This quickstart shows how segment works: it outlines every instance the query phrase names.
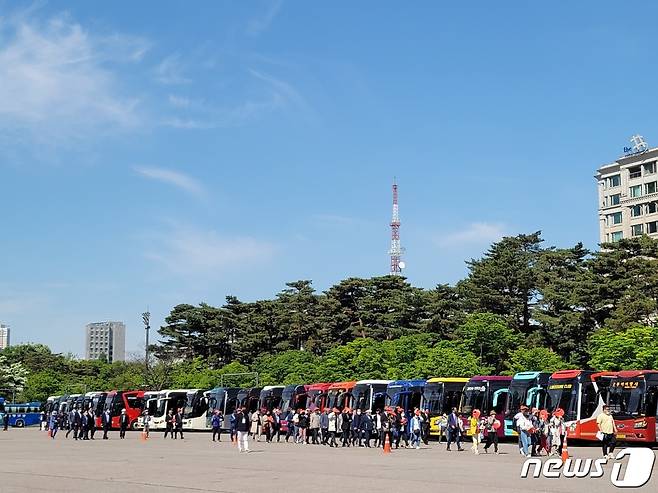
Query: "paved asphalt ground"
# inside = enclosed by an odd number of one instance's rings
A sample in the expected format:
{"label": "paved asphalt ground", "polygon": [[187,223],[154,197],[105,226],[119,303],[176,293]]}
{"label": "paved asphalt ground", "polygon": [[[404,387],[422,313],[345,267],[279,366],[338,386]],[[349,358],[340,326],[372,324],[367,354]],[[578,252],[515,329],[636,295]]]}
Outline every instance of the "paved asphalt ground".
{"label": "paved asphalt ground", "polygon": [[[215,445],[207,433],[187,433],[185,440],[164,440],[159,432],[146,442],[140,440],[140,433],[129,432],[125,440],[118,440],[118,432],[111,432],[111,440],[100,440],[81,442],[65,439],[63,434],[52,440],[43,432],[33,429],[12,429],[0,434],[0,493],[44,491],[52,492],[178,492],[273,493],[303,492],[308,493],[339,492],[470,492],[593,492],[622,491],[611,485],[610,476],[613,460],[608,463],[603,478],[520,479],[523,460],[513,443],[503,443],[501,456],[492,454],[475,456],[468,452],[448,452],[434,441],[420,450],[398,450],[386,455],[379,449],[337,449],[308,445],[252,443],[252,454],[240,454],[228,440]],[[600,449],[593,447],[569,447],[574,457],[597,457]],[[658,467],[654,467],[652,478],[643,488],[628,491],[658,491]]]}

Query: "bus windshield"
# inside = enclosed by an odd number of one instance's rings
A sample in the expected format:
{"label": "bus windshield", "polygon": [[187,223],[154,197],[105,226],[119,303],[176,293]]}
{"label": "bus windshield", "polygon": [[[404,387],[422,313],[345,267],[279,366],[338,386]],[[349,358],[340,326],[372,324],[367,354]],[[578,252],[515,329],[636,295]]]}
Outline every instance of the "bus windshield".
{"label": "bus windshield", "polygon": [[106,393],[102,393],[97,395],[92,398],[92,407],[96,415],[100,415],[103,411],[104,406],[106,397]]}
{"label": "bus windshield", "polygon": [[465,387],[462,399],[461,412],[466,415],[470,415],[474,409],[478,409],[484,412],[488,411],[485,407],[487,390],[487,386],[483,383],[479,384],[469,384]]}
{"label": "bus windshield", "polygon": [[225,392],[223,391],[210,391],[208,398],[208,408],[214,410],[219,410],[223,412],[224,408]]}
{"label": "bus windshield", "polygon": [[611,412],[615,418],[619,419],[622,417],[638,417],[644,415],[643,402],[643,398],[646,386],[643,379],[623,379],[625,380],[612,381],[609,388],[608,402]]}
{"label": "bus windshield", "polygon": [[202,391],[197,391],[195,392],[188,392],[186,397],[186,401],[184,410],[183,417],[188,419],[202,416],[206,412],[208,408],[206,399],[203,396]]}
{"label": "bus windshield", "polygon": [[291,407],[295,405],[292,401],[295,391],[295,388],[285,388],[282,394],[282,402],[281,406],[282,412],[285,412]]}
{"label": "bus windshield", "polygon": [[320,389],[314,389],[307,392],[307,401],[309,409],[313,409],[321,407],[321,401],[323,393]]}
{"label": "bus windshield", "polygon": [[573,380],[561,380],[558,382],[551,382],[548,386],[548,397],[547,408],[552,412],[559,407],[565,411],[564,418],[567,421],[573,421],[577,419],[576,412],[576,405],[578,397],[577,390],[578,387],[577,382],[574,378]]}
{"label": "bus windshield", "polygon": [[352,407],[355,409],[360,409],[363,411],[369,410],[370,406],[371,396],[372,390],[370,386],[366,384],[359,384],[354,387],[352,393]]}
{"label": "bus windshield", "polygon": [[394,386],[389,386],[386,391],[388,399],[388,403],[391,407],[395,407],[401,405],[404,396],[402,386],[398,385]]}
{"label": "bus windshield", "polygon": [[423,397],[424,402],[423,407],[429,410],[431,415],[437,415],[442,413],[443,403],[444,387],[443,383],[428,383],[425,387]]}
{"label": "bus windshield", "polygon": [[534,379],[524,380],[512,380],[509,389],[509,404],[507,409],[506,418],[511,419],[520,409],[521,405],[525,405],[525,400],[527,392],[534,384]]}

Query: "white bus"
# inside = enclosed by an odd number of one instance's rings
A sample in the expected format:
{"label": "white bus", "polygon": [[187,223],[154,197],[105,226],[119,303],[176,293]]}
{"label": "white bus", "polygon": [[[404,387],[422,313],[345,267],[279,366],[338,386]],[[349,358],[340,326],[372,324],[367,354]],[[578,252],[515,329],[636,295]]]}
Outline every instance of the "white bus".
{"label": "white bus", "polygon": [[186,391],[186,401],[183,410],[183,430],[196,430],[201,431],[211,429],[208,425],[209,400],[207,396],[208,392],[200,389],[190,389]]}
{"label": "white bus", "polygon": [[[175,414],[177,409],[185,407],[187,400],[187,390],[163,390],[158,393],[157,400],[157,406],[155,412],[152,417],[150,425],[150,429],[153,430],[159,429],[164,430],[166,427],[166,418],[170,410],[173,410]],[[147,404],[152,407],[154,404]],[[150,400],[155,399],[152,396]]]}

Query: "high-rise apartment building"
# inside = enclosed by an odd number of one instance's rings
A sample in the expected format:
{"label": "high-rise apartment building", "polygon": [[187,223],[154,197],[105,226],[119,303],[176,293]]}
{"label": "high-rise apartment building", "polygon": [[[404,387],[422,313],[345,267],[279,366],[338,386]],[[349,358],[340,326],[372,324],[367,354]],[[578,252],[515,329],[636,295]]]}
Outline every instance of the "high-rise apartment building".
{"label": "high-rise apartment building", "polygon": [[5,349],[3,348],[9,347],[10,343],[10,329],[9,327],[2,324],[0,324],[0,350]]}
{"label": "high-rise apartment building", "polygon": [[595,176],[598,182],[600,235],[600,243],[615,242],[623,238],[631,238],[646,234],[658,239],[658,175],[657,170],[658,148],[649,149],[642,139],[643,146],[624,149],[634,152],[600,168]]}
{"label": "high-rise apartment building", "polygon": [[125,361],[125,326],[123,322],[108,322],[89,323],[85,326],[86,338],[85,349],[86,347],[86,359],[98,359],[104,356],[108,362],[121,361]]}

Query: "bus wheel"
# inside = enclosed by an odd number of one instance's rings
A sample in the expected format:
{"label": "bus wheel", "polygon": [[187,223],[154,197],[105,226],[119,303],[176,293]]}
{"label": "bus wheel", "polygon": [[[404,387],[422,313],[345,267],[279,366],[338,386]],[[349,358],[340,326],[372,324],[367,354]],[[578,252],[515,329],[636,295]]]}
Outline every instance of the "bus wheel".
{"label": "bus wheel", "polygon": [[24,421],[22,420],[17,420],[15,423],[15,427],[21,428],[24,427]]}
{"label": "bus wheel", "polygon": [[131,424],[130,426],[131,430],[135,431],[139,429],[138,422],[137,420],[134,420]]}

